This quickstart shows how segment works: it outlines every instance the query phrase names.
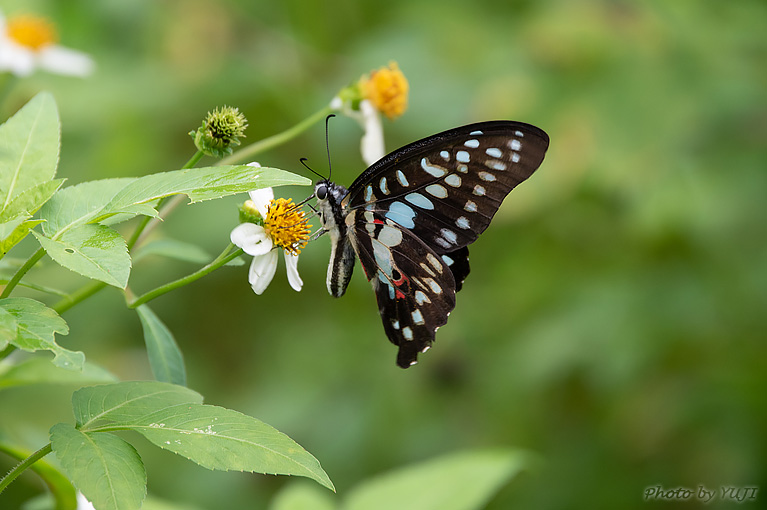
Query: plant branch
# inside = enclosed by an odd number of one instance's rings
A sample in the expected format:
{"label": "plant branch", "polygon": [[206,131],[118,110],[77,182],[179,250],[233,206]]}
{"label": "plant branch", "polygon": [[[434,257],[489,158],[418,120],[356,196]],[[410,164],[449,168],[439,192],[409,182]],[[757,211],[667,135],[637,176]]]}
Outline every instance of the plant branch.
{"label": "plant branch", "polygon": [[8,297],[23,277],[45,254],[45,250],[41,247],[31,256],[27,260],[17,271],[5,287],[0,295],[0,299]]}
{"label": "plant branch", "polygon": [[51,453],[52,449],[51,443],[48,443],[47,445],[35,452],[11,469],[6,476],[0,479],[0,493],[16,478],[38,460]]}
{"label": "plant branch", "polygon": [[128,307],[132,309],[148,302],[164,294],[193,282],[203,277],[231,261],[244,252],[240,249],[230,252],[235,245],[231,244],[215,259],[199,270],[189,275],[159,287],[140,296],[127,304]]}

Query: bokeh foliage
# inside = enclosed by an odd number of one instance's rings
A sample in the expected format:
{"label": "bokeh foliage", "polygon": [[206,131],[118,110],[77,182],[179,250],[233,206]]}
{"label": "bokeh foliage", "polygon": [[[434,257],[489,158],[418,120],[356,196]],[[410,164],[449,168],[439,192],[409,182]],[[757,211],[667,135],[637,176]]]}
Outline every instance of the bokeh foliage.
{"label": "bokeh foliage", "polygon": [[[399,121],[385,124],[388,149],[462,123],[505,117],[537,124],[551,134],[552,146],[540,170],[509,197],[488,231],[471,247],[473,271],[458,297],[457,309],[419,365],[403,372],[394,365],[395,350],[385,339],[370,288],[359,269],[344,299],[332,300],[323,285],[329,249],[325,239],[312,243],[301,256],[304,291],[296,295],[280,275],[262,298],[248,288],[245,268],[231,268],[154,302],[152,307],[174,333],[187,362],[188,385],[213,402],[262,419],[310,449],[334,481],[339,494],[384,471],[470,447],[520,448],[538,453],[544,464],[505,487],[488,508],[646,508],[642,493],[647,486],[682,487],[767,486],[767,371],[767,227],[765,221],[767,110],[767,8],[763,2],[565,1],[388,2],[140,1],[6,1],[5,14],[21,9],[46,14],[59,23],[63,44],[90,52],[98,62],[97,74],[84,80],[38,74],[17,84],[11,97],[14,111],[42,88],[55,94],[63,127],[59,174],[69,185],[93,179],[134,176],[178,168],[194,152],[187,134],[212,107],[231,103],[249,118],[246,144],[287,128],[327,103],[338,89],[370,69],[395,59],[411,83],[410,109]],[[136,442],[148,468],[150,494],[201,508],[263,508],[291,479],[211,472]],[[140,324],[114,291],[65,315],[72,333],[60,342],[126,379],[150,378]],[[56,385],[41,398],[39,388],[13,388],[0,392],[0,408],[28,409],[2,419],[6,435],[35,448],[42,444],[50,424],[69,420],[71,386]],[[237,197],[179,209],[157,233],[198,244],[213,254],[221,250],[237,220]],[[330,124],[334,179],[348,185],[362,170],[357,123],[340,117]],[[263,156],[261,164],[298,171],[302,155],[320,172],[324,169],[324,135],[319,125],[297,141]],[[154,267],[132,285],[141,290],[194,269],[147,256]],[[39,280],[74,289],[84,282],[49,262]],[[19,498],[39,490],[34,475],[25,475],[13,489]],[[32,398],[46,410],[18,405]]]}

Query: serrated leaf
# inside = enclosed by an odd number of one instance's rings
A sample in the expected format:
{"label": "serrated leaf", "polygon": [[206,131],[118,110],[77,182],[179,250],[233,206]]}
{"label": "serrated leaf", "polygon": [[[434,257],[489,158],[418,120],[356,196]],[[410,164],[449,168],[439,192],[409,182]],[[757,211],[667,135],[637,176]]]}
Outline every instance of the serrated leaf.
{"label": "serrated leaf", "polygon": [[530,455],[524,452],[508,450],[488,450],[456,453],[394,471],[365,482],[351,491],[343,506],[343,510],[388,510],[394,508],[401,510],[472,510],[483,508],[495,493],[514,476],[530,465]]}
{"label": "serrated leaf", "polygon": [[51,427],[51,443],[53,451],[73,483],[98,510],[139,510],[146,494],[146,475],[144,466],[135,448],[120,438],[110,433],[85,433],[64,422]]}
{"label": "serrated leaf", "polygon": [[60,190],[41,210],[41,218],[47,221],[42,230],[49,237],[53,237],[58,233],[81,224],[107,221],[118,214],[122,220],[139,214],[157,216],[153,205],[158,199],[176,194],[186,194],[193,202],[212,199],[266,187],[284,185],[311,185],[311,180],[282,170],[271,168],[260,168],[244,165],[234,166],[219,166],[189,169],[159,173],[133,179],[111,179],[89,182]]}
{"label": "serrated leaf", "polygon": [[[52,95],[48,93],[39,93],[20,110],[0,127],[0,211],[4,211],[15,197],[28,189],[50,180],[54,177],[58,161],[59,145],[59,121],[57,108]],[[9,218],[16,215],[12,214],[5,217]]]}
{"label": "serrated leaf", "polygon": [[136,308],[143,328],[145,342],[152,372],[156,380],[184,386],[186,385],[186,373],[182,354],[171,332],[146,304]]}
{"label": "serrated leaf", "polygon": [[84,363],[82,371],[67,370],[55,366],[47,360],[37,357],[32,357],[10,367],[0,374],[0,389],[4,388],[37,384],[66,384],[77,385],[103,383],[116,381],[116,377],[102,367],[88,362]]}
{"label": "serrated leaf", "polygon": [[244,165],[235,166],[219,166],[187,169],[154,174],[142,177],[127,186],[114,197],[110,204],[105,207],[104,214],[113,214],[133,205],[175,194],[186,194],[193,203],[262,188],[286,185],[310,185],[312,180],[279,169],[264,167],[256,167]]}
{"label": "serrated leaf", "polygon": [[202,396],[196,392],[182,386],[153,381],[135,381],[87,387],[77,390],[72,397],[74,415],[77,423],[81,430],[87,431],[104,424],[122,424],[139,420],[161,408],[182,404],[202,403]]}
{"label": "serrated leaf", "polygon": [[259,420],[235,411],[215,406],[199,404],[185,404],[160,409],[155,412],[130,422],[122,422],[120,425],[137,431],[159,447],[170,450],[210,469],[247,471],[268,474],[296,475],[310,478],[334,491],[332,483],[315,458],[289,437]]}
{"label": "serrated leaf", "polygon": [[48,238],[40,234],[34,233],[41,245],[52,259],[61,265],[84,276],[101,281],[119,288],[125,288],[129,278],[131,263],[127,248],[126,242],[118,232],[109,227],[102,225],[85,224],[67,230],[55,239]]}
{"label": "serrated leaf", "polygon": [[[42,222],[44,220],[26,220],[30,216],[22,215],[8,223],[3,224],[0,228],[3,232],[0,236],[0,259],[4,257],[12,248],[27,236],[31,229]],[[12,231],[6,234],[6,228],[14,227]]]}
{"label": "serrated leaf", "polygon": [[66,322],[53,310],[38,301],[28,298],[8,298],[0,300],[0,307],[14,316],[18,324],[16,337],[10,342],[24,351],[49,350],[55,354],[54,365],[64,368],[81,371],[85,358],[83,353],[67,350],[56,343],[54,337],[56,333],[64,335],[68,334],[68,328]]}
{"label": "serrated leaf", "polygon": [[7,345],[16,339],[17,334],[18,324],[15,316],[3,308],[0,308],[0,350],[4,349]]}
{"label": "serrated leaf", "polygon": [[0,222],[4,222],[17,216],[24,213],[30,216],[39,210],[57,191],[66,179],[54,179],[56,180],[47,181],[27,189],[16,196],[12,200],[0,214]]}
{"label": "serrated leaf", "polygon": [[[115,178],[87,182],[64,188],[57,192],[40,210],[40,217],[44,220],[43,231],[47,237],[53,237],[57,232],[91,221],[117,193],[136,179],[132,178]],[[148,205],[136,213],[153,215],[157,213]]]}

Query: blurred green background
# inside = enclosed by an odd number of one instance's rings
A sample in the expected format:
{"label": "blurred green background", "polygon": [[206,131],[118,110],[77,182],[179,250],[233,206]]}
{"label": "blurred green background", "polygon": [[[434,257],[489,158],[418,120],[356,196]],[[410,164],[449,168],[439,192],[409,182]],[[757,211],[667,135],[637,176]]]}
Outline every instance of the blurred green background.
{"label": "blurred green background", "polygon": [[[318,458],[342,495],[365,478],[415,462],[472,447],[512,447],[539,453],[543,465],[506,485],[487,508],[645,508],[669,505],[643,501],[645,487],[767,487],[767,172],[767,5],[761,1],[423,1],[280,1],[19,0],[3,2],[3,13],[32,12],[49,16],[59,25],[62,44],[92,54],[99,67],[85,80],[39,73],[18,83],[10,96],[13,111],[41,89],[54,92],[63,125],[59,175],[72,184],[105,177],[140,175],[179,168],[194,151],[188,135],[208,110],[223,104],[238,106],[250,120],[246,144],[286,129],[325,105],[339,89],[369,70],[396,60],[411,84],[410,108],[400,120],[385,123],[387,149],[466,122],[505,118],[534,123],[549,132],[552,146],[540,170],[507,199],[490,228],[471,248],[472,271],[434,348],[406,372],[394,366],[396,348],[386,341],[371,289],[359,268],[345,297],[334,301],[324,289],[329,240],[313,242],[302,254],[299,268],[306,285],[300,294],[290,290],[282,267],[265,295],[255,297],[246,282],[247,267],[228,268],[151,304],[184,349],[190,387],[204,394],[207,402],[232,408],[261,419],[291,436]],[[198,508],[263,508],[283,487],[303,480],[236,473],[211,472],[132,437],[147,465],[150,494]],[[64,314],[72,333],[59,341],[126,379],[150,378],[139,321],[112,289]],[[0,414],[7,430],[34,450],[43,444],[50,425],[71,420],[70,387],[33,387],[0,391]],[[213,254],[221,251],[236,223],[241,196],[178,209],[155,234],[197,243]],[[330,134],[335,180],[348,185],[364,169],[359,153],[360,128],[352,119],[332,120]],[[320,123],[297,140],[258,158],[262,164],[305,173],[297,159],[305,156],[321,173],[325,168],[324,130]],[[149,257],[135,265],[130,286],[139,292],[194,270],[196,266]],[[75,290],[86,281],[49,262],[35,274],[39,282]],[[4,496],[20,499],[41,489],[38,478],[27,473]],[[763,506],[767,494],[763,492],[743,509]],[[310,188],[278,191],[305,198]],[[703,508],[694,498],[678,508]],[[10,254],[24,257],[31,243]],[[705,508],[731,508],[717,500]],[[0,457],[0,472],[13,464]]]}

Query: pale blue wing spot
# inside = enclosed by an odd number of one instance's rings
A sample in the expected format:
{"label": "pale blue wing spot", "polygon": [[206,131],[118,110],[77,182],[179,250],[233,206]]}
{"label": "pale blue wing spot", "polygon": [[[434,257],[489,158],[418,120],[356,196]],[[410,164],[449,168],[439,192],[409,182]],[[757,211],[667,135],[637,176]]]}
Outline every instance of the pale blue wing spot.
{"label": "pale blue wing spot", "polygon": [[469,140],[468,140],[463,144],[467,147],[471,148],[475,148],[479,147],[479,141],[476,139],[471,139]]}
{"label": "pale blue wing spot", "polygon": [[441,177],[447,174],[447,170],[439,166],[431,165],[427,158],[422,158],[421,165],[422,169],[431,175],[435,177]]}
{"label": "pale blue wing spot", "polygon": [[389,207],[388,211],[385,215],[386,218],[399,224],[406,228],[414,229],[414,218],[416,214],[413,208],[401,202],[393,202]]}
{"label": "pale blue wing spot", "polygon": [[468,152],[466,151],[458,151],[456,154],[456,158],[458,162],[464,163],[468,163],[470,160],[470,156]]}
{"label": "pale blue wing spot", "polygon": [[485,151],[487,155],[488,155],[495,158],[501,158],[502,154],[501,150],[497,148],[489,148]]}
{"label": "pale blue wing spot", "polygon": [[398,182],[404,187],[408,187],[409,183],[406,178],[404,174],[401,170],[397,170],[396,174]]}
{"label": "pale blue wing spot", "polygon": [[418,207],[428,210],[434,210],[434,205],[430,200],[424,196],[418,193],[411,193],[405,196],[405,200]]}
{"label": "pale blue wing spot", "polygon": [[438,184],[433,184],[426,187],[425,190],[431,195],[437,198],[441,198],[442,199],[447,198],[448,194],[447,189],[442,186]]}
{"label": "pale blue wing spot", "polygon": [[460,187],[462,181],[461,177],[456,174],[451,174],[446,177],[445,176],[444,182],[453,187]]}

